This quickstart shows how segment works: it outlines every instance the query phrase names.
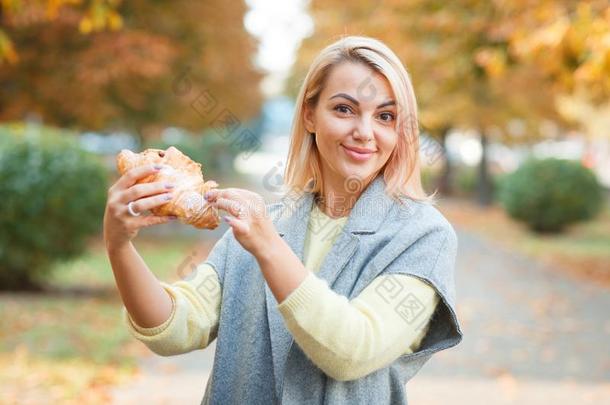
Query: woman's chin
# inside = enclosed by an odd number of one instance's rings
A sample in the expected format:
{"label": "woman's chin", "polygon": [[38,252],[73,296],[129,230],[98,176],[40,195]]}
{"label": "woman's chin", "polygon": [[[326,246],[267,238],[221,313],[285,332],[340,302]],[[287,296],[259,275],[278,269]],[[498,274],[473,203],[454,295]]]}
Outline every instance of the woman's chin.
{"label": "woman's chin", "polygon": [[342,174],[343,178],[347,181],[363,181],[367,179],[372,176],[374,172],[368,168],[360,167],[348,167]]}

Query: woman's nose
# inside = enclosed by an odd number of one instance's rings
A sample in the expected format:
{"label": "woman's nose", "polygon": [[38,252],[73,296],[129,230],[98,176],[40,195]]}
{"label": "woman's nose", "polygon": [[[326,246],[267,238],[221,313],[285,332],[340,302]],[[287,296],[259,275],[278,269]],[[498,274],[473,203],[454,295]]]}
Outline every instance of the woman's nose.
{"label": "woman's nose", "polygon": [[373,139],[373,129],[371,119],[364,117],[358,121],[358,124],[354,130],[353,133],[354,138],[359,139],[365,141]]}

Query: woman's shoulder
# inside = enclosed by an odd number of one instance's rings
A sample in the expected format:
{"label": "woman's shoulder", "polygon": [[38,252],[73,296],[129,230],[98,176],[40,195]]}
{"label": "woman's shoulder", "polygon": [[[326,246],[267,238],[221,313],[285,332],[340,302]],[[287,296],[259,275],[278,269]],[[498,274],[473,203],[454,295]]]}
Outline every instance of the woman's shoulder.
{"label": "woman's shoulder", "polygon": [[401,202],[397,203],[398,207],[396,211],[398,217],[393,220],[401,224],[401,228],[406,232],[414,232],[422,235],[427,234],[436,234],[442,237],[447,237],[457,240],[457,235],[454,227],[438,208],[435,204],[428,202],[405,198],[401,198]]}

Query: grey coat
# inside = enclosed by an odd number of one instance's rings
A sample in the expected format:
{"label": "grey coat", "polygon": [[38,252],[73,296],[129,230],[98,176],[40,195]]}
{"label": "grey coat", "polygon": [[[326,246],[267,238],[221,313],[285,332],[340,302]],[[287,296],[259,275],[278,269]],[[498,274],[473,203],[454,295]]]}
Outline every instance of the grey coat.
{"label": "grey coat", "polygon": [[[294,340],[285,325],[274,296],[265,281],[255,258],[238,243],[230,228],[218,241],[205,261],[217,271],[222,288],[221,309],[213,369],[201,404],[403,404],[407,402],[405,385],[436,352],[455,346],[461,341],[462,335],[455,308],[454,271],[457,243],[456,233],[450,224],[432,205],[404,198],[401,205],[385,195],[385,180],[380,174],[363,192],[353,208],[343,229],[322,263],[317,275],[327,281],[332,290],[351,299],[356,296],[378,275],[407,274],[420,278],[434,287],[441,298],[420,348],[414,353],[402,355],[390,364],[356,380],[338,381],[328,376],[311,361]],[[304,193],[296,198],[286,198],[267,207],[279,234],[301,260],[313,197],[312,193]],[[403,300],[396,303],[396,309],[407,322],[417,322],[417,302]],[[378,292],[389,299],[398,297],[399,291],[394,291],[390,284]]]}

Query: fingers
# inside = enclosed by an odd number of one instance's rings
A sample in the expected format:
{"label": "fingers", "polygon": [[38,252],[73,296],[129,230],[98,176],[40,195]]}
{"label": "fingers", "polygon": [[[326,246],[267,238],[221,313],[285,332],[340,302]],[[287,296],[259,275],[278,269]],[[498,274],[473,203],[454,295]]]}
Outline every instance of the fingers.
{"label": "fingers", "polygon": [[160,171],[163,165],[141,165],[133,168],[129,170],[116,182],[115,187],[120,190],[126,189],[134,185],[140,179],[152,174],[156,173]]}
{"label": "fingers", "polygon": [[209,202],[215,202],[218,198],[237,199],[239,195],[239,191],[234,188],[220,189],[216,188],[208,191],[204,194],[204,198]]}
{"label": "fingers", "polygon": [[120,193],[119,201],[122,203],[126,203],[137,200],[141,198],[150,196],[162,193],[170,192],[174,187],[174,185],[166,182],[150,182],[152,183],[136,184],[130,187],[126,190]]}
{"label": "fingers", "polygon": [[165,193],[156,195],[139,199],[133,202],[132,209],[136,212],[142,212],[165,204],[169,202],[174,196],[170,193]]}
{"label": "fingers", "polygon": [[229,224],[233,230],[237,235],[247,235],[250,231],[250,226],[246,221],[236,218],[227,216],[223,216],[223,220]]}
{"label": "fingers", "polygon": [[[230,200],[226,198],[220,198],[216,199],[214,203],[217,208],[224,210],[236,217],[243,217],[244,214],[246,214],[246,210],[244,206],[238,202],[234,200]],[[240,213],[240,207],[242,211]]]}
{"label": "fingers", "polygon": [[212,205],[227,212],[236,217],[240,217],[240,208],[242,209],[240,218],[264,215],[266,211],[264,199],[259,195],[246,190],[234,188],[228,188],[226,189],[216,189],[210,190],[204,194],[204,198]]}
{"label": "fingers", "polygon": [[142,227],[146,227],[160,224],[167,223],[176,219],[178,218],[174,216],[162,216],[148,215],[150,216],[145,216],[141,218],[142,222],[140,226]]}

